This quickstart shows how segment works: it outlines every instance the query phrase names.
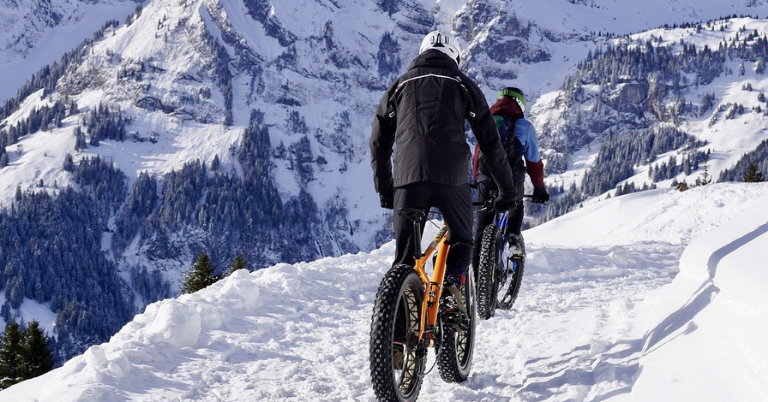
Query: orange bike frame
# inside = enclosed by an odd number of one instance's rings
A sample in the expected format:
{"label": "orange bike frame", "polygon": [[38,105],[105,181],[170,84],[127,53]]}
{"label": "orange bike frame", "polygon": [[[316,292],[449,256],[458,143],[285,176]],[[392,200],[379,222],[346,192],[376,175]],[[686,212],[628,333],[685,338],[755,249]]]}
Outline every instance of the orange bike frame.
{"label": "orange bike frame", "polygon": [[[426,293],[427,297],[424,298],[422,306],[421,323],[419,333],[419,341],[423,340],[424,334],[427,328],[433,328],[436,324],[439,302],[443,289],[443,283],[445,272],[446,262],[449,246],[446,242],[447,238],[447,226],[443,225],[422,256],[415,263],[414,269],[426,288]],[[430,257],[435,251],[437,249],[437,257],[435,262],[431,281],[426,272],[426,265]]]}

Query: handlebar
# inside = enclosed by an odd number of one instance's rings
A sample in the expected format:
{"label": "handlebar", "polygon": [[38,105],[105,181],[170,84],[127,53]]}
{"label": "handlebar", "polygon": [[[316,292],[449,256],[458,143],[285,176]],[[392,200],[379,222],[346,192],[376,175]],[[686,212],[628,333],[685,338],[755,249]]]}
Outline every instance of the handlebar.
{"label": "handlebar", "polygon": [[[473,202],[472,205],[475,206],[485,206],[490,204],[492,207],[492,204],[495,199],[498,195],[495,191],[491,193],[491,198],[481,202]],[[532,194],[525,194],[524,193],[523,198],[527,198],[529,199],[533,197]]]}

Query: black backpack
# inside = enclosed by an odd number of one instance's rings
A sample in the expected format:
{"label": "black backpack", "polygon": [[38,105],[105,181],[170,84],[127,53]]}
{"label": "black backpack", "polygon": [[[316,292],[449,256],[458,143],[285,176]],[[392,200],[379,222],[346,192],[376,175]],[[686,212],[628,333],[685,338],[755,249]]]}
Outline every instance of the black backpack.
{"label": "black backpack", "polygon": [[[523,158],[525,151],[521,141],[514,136],[515,124],[519,117],[499,116],[494,115],[493,117],[503,146],[511,167],[513,174],[518,175],[525,174],[526,170],[525,163]],[[474,179],[477,180],[477,175],[489,176],[490,171],[487,165],[485,157],[481,152],[479,148],[479,143],[475,145],[475,162],[473,162],[474,174]]]}
{"label": "black backpack", "polygon": [[[523,144],[520,141],[514,134],[516,122],[520,117],[497,116],[493,116],[503,146],[507,155],[512,171],[516,174],[525,173],[525,164],[523,158],[525,151]],[[487,168],[483,165],[484,170]]]}

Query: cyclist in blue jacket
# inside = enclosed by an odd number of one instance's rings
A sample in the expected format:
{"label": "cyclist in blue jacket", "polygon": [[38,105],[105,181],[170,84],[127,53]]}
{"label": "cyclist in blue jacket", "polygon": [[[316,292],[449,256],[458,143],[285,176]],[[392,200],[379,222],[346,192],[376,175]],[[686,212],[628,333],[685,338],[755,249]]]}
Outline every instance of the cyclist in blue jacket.
{"label": "cyclist in blue jacket", "polygon": [[[516,191],[520,199],[523,199],[525,175],[527,171],[534,188],[531,201],[538,203],[546,203],[550,198],[544,183],[544,171],[538,146],[538,141],[535,128],[524,116],[526,104],[523,91],[515,87],[507,87],[498,93],[497,100],[491,108],[495,121],[515,179]],[[477,197],[478,201],[483,201],[490,198],[490,192],[497,188],[494,182],[487,177],[488,169],[485,156],[480,148],[476,148],[473,163],[478,192]],[[524,213],[522,202],[510,215],[508,229],[508,239],[515,252],[520,254],[524,253],[521,232]],[[493,223],[493,211],[478,216],[477,230],[475,234],[475,244],[473,258],[473,266],[477,267],[482,234],[486,226]]]}

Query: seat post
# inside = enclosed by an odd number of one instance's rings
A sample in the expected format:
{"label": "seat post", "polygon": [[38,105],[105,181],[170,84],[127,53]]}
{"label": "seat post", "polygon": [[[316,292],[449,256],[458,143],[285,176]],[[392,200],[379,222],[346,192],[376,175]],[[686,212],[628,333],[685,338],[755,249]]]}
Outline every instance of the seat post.
{"label": "seat post", "polygon": [[421,221],[420,217],[416,217],[413,219],[414,233],[415,260],[417,260],[422,257],[421,242],[421,238],[422,236],[421,231],[421,227],[420,223]]}
{"label": "seat post", "polygon": [[399,216],[407,218],[413,222],[414,232],[414,256],[416,260],[422,257],[421,242],[422,231],[421,222],[425,220],[427,215],[423,210],[416,208],[401,208],[397,211]]}

